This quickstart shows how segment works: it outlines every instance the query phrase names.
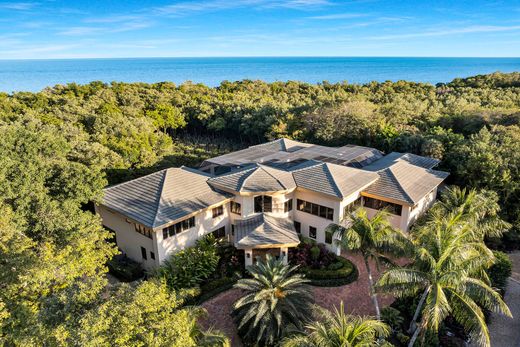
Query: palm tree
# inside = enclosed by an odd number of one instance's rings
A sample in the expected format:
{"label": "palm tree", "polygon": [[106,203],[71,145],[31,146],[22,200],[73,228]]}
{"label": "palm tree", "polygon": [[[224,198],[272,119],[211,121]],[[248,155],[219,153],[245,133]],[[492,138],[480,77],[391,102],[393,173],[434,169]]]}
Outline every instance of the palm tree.
{"label": "palm tree", "polygon": [[[466,329],[470,336],[479,346],[490,346],[489,333],[481,307],[511,316],[510,311],[500,296],[490,285],[484,270],[492,264],[494,259],[493,254],[482,241],[481,233],[476,231],[472,223],[465,219],[461,210],[457,209],[449,213],[436,209],[429,214],[429,220],[411,234],[412,241],[416,245],[415,262],[406,268],[392,268],[384,273],[378,283],[378,289],[403,297],[422,293],[410,327],[410,333],[414,332],[408,346],[413,346],[420,332],[426,330],[437,332],[441,323],[449,314]],[[420,325],[415,324],[421,314]]]}
{"label": "palm tree", "polygon": [[[371,218],[369,218],[365,209],[360,208],[352,215],[346,216],[346,220],[342,221],[341,225],[331,224],[327,230],[339,233],[339,240],[335,241],[347,250],[357,251],[362,255],[368,275],[369,285],[369,295],[371,296],[376,312],[376,318],[380,321],[380,309],[377,294],[374,289],[374,282],[371,268],[369,262],[371,260],[375,261],[378,269],[380,262],[391,263],[391,261],[385,254],[403,255],[406,248],[407,240],[405,235],[399,230],[392,227],[389,221],[389,213],[385,210],[380,210]],[[349,225],[347,228],[342,225]]]}
{"label": "palm tree", "polygon": [[457,186],[452,186],[447,188],[442,194],[440,201],[433,206],[433,210],[439,210],[440,213],[446,214],[456,211],[459,217],[465,221],[472,224],[475,232],[479,232],[483,238],[487,236],[494,237],[499,237],[512,225],[501,219],[499,214],[501,209],[498,200],[498,196],[496,192],[485,190],[478,191],[474,189],[461,188]]}
{"label": "palm tree", "polygon": [[368,317],[353,316],[345,314],[344,309],[343,302],[341,302],[339,310],[335,307],[333,313],[322,309],[320,320],[307,325],[305,333],[294,336],[283,341],[282,346],[287,347],[366,347],[379,345],[384,343],[383,339],[387,337],[390,333],[390,328],[384,323],[379,320],[372,319]]}
{"label": "palm tree", "polygon": [[291,266],[283,264],[282,260],[278,260],[268,254],[265,261],[258,260],[257,264],[248,267],[248,271],[252,278],[239,280],[234,286],[245,291],[245,295],[233,304],[233,316],[238,328],[239,333],[244,340],[262,345],[274,345],[290,329],[302,329],[305,323],[312,314],[312,307],[313,297],[310,287],[306,284],[310,281],[305,279],[303,275],[295,273],[297,266]]}
{"label": "palm tree", "polygon": [[203,331],[197,321],[201,318],[207,318],[207,311],[200,307],[193,306],[189,306],[184,308],[191,322],[189,335],[192,337],[197,346],[204,347],[229,347],[230,343],[229,338],[221,332],[212,328]]}

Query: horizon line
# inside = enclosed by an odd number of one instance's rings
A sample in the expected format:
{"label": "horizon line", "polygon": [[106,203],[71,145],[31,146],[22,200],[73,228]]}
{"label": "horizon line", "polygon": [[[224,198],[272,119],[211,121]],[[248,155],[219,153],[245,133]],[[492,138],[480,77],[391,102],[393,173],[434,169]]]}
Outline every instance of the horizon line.
{"label": "horizon line", "polygon": [[312,55],[279,55],[275,56],[263,55],[256,56],[253,55],[249,56],[158,56],[114,57],[80,57],[46,58],[0,58],[0,61],[44,61],[67,60],[121,60],[144,59],[231,59],[264,58],[383,58],[416,58],[429,59],[433,58],[438,59],[520,59],[520,56],[361,56],[323,55],[324,56]]}

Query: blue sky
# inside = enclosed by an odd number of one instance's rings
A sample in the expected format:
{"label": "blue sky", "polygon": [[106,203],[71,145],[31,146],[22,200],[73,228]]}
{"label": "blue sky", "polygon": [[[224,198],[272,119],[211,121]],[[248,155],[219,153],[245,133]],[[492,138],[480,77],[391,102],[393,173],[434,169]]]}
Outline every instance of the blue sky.
{"label": "blue sky", "polygon": [[142,0],[138,1],[30,0],[17,1],[0,0],[0,59],[73,58],[113,57],[286,56],[467,56],[520,57],[520,1],[382,1],[372,0],[350,1],[328,0],[252,0],[162,1]]}

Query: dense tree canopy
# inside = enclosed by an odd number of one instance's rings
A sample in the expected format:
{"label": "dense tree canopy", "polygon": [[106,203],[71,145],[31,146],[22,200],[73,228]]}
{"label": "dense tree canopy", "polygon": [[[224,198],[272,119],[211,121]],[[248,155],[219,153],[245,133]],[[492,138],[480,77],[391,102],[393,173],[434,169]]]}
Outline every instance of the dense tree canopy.
{"label": "dense tree canopy", "polygon": [[[171,83],[101,83],[57,85],[38,92],[0,93],[0,338],[8,344],[34,345],[46,340],[52,345],[68,344],[79,325],[77,316],[104,304],[99,299],[106,287],[105,262],[116,252],[97,218],[89,210],[89,203],[100,199],[104,185],[141,175],[165,166],[196,165],[206,158],[280,136],[328,145],[343,145],[349,143],[371,146],[387,152],[394,150],[432,156],[442,160],[440,167],[452,173],[449,180],[463,186],[484,188],[497,194],[502,216],[518,233],[520,225],[520,74],[495,73],[436,85],[400,81],[368,84],[283,82],[267,83],[256,81],[223,82],[219,87],[211,88],[201,84],[186,83],[177,86]],[[505,233],[507,247],[520,243],[514,232]],[[127,298],[134,298],[136,294],[129,292]]]}

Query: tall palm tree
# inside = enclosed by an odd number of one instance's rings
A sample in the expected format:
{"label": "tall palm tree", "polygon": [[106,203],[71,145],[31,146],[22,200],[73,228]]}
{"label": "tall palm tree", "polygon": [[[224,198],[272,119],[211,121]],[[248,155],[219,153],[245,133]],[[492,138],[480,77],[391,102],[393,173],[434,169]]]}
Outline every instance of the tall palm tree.
{"label": "tall palm tree", "polygon": [[[385,210],[378,211],[372,218],[369,218],[365,209],[359,208],[354,214],[346,216],[346,219],[341,223],[342,225],[332,224],[328,227],[328,231],[339,233],[339,240],[335,241],[342,247],[348,250],[357,251],[362,255],[368,275],[369,287],[369,293],[372,299],[376,313],[376,318],[380,320],[380,309],[377,294],[374,289],[374,280],[369,260],[374,260],[379,269],[380,262],[391,263],[391,260],[387,256],[387,254],[403,255],[408,242],[406,236],[399,230],[392,227],[389,221],[389,213]],[[348,225],[346,228],[343,225]]]}
{"label": "tall palm tree", "polygon": [[265,261],[260,260],[254,265],[249,267],[248,271],[252,278],[239,280],[234,286],[245,291],[245,295],[233,304],[233,317],[238,327],[239,333],[245,341],[252,342],[262,345],[274,345],[290,329],[301,329],[312,314],[313,295],[306,279],[300,274],[295,273],[297,266],[291,266],[283,264],[282,260],[278,260],[268,254]]}
{"label": "tall palm tree", "polygon": [[[463,212],[457,209],[447,214],[443,211],[434,210],[425,224],[411,233],[412,242],[416,245],[415,262],[406,268],[392,268],[384,273],[378,283],[378,289],[403,297],[422,293],[409,330],[414,333],[408,346],[413,346],[420,332],[426,330],[437,332],[440,325],[448,315],[453,316],[456,321],[462,325],[476,343],[481,346],[490,346],[489,333],[481,307],[511,316],[511,313],[499,294],[491,287],[484,270],[494,262],[493,254],[482,241],[481,233],[475,230],[473,223],[464,220]],[[421,314],[420,325],[415,324]]]}
{"label": "tall palm tree", "polygon": [[390,333],[390,328],[382,321],[373,319],[369,317],[352,316],[345,314],[344,309],[343,302],[341,302],[339,310],[335,307],[333,313],[322,309],[320,320],[307,325],[305,333],[294,336],[287,339],[282,342],[282,347],[366,347],[380,345],[384,343],[383,339],[387,337]]}
{"label": "tall palm tree", "polygon": [[499,215],[501,208],[498,202],[498,196],[496,192],[485,190],[480,190],[461,188],[457,186],[452,186],[447,188],[442,194],[440,201],[433,206],[433,210],[437,210],[445,215],[451,212],[456,211],[459,218],[469,223],[473,226],[475,232],[479,232],[483,238],[487,236],[494,237],[499,237],[512,226],[502,219]]}

